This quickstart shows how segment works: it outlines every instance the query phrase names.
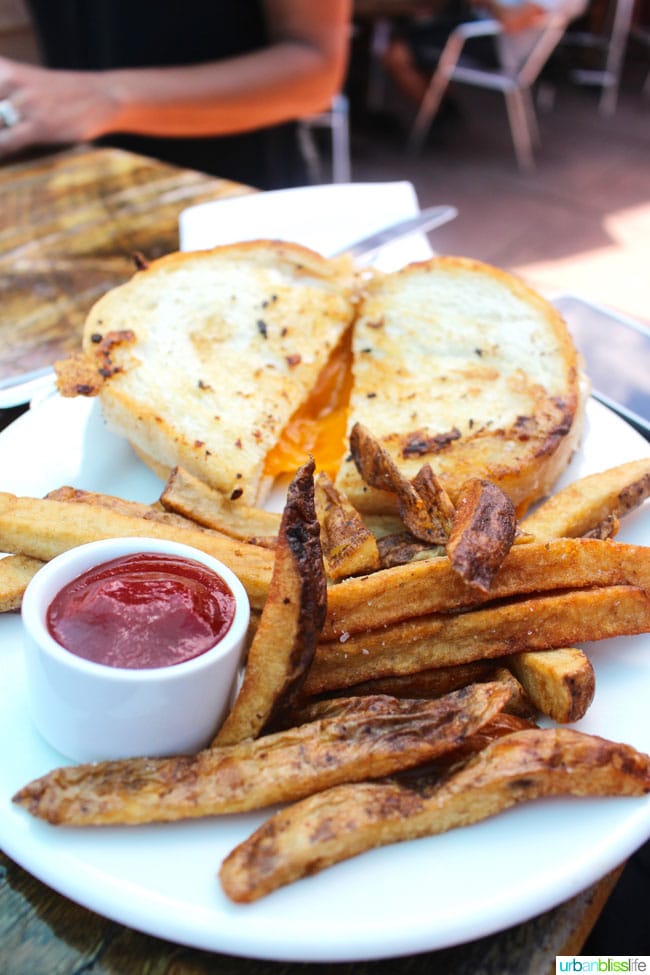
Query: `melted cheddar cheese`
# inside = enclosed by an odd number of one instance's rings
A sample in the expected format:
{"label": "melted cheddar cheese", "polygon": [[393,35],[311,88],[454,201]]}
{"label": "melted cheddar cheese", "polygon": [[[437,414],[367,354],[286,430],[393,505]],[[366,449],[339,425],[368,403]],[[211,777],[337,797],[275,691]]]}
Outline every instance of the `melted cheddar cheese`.
{"label": "melted cheddar cheese", "polygon": [[312,455],[318,468],[333,476],[337,472],[344,451],[352,377],[351,329],[349,329],[322,370],[309,396],[291,417],[277,444],[267,456],[265,463],[265,475],[274,478],[286,473],[292,473]]}

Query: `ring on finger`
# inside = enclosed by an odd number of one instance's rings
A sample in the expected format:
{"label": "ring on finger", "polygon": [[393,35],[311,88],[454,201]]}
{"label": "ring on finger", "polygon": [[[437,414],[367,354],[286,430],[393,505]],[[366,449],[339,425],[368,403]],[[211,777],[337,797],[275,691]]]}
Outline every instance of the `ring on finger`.
{"label": "ring on finger", "polygon": [[7,98],[0,100],[0,119],[4,127],[11,128],[15,126],[21,119],[21,115],[19,111],[10,99]]}

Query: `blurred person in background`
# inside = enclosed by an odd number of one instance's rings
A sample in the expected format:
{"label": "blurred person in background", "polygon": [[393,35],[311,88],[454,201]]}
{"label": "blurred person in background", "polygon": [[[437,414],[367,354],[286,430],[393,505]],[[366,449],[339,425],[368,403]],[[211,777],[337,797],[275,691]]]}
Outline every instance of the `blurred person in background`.
{"label": "blurred person in background", "polygon": [[307,183],[304,162],[297,142],[296,119],[325,110],[343,83],[348,53],[351,0],[176,0],[27,0],[45,68],[0,57],[0,160],[34,147],[97,141],[265,189]]}

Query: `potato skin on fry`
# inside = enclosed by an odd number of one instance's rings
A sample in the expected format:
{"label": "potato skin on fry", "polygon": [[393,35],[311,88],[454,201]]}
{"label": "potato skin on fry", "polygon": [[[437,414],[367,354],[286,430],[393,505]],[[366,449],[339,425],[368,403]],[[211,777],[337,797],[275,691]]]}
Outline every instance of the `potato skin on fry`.
{"label": "potato skin on fry", "polygon": [[269,592],[249,653],[242,685],[233,707],[214,742],[218,745],[231,745],[250,737],[254,738],[271,725],[292,702],[299,690],[312,661],[326,614],[327,586],[320,542],[320,530],[314,503],[314,461],[310,460],[297,471],[289,487],[282,516]]}
{"label": "potato skin on fry", "polygon": [[432,545],[444,544],[447,539],[447,525],[432,505],[433,495],[428,493],[424,501],[415,486],[401,474],[397,466],[387,451],[361,423],[355,423],[350,434],[350,451],[355,464],[362,478],[369,486],[396,496],[397,509],[405,526],[412,535],[419,540]]}
{"label": "potato skin on fry", "polygon": [[488,593],[495,575],[512,546],[516,533],[517,521],[513,503],[500,487],[485,479],[473,478],[463,484],[458,498],[450,536],[446,546],[446,551],[453,568],[468,584]]}
{"label": "potato skin on fry", "polygon": [[226,895],[236,902],[252,902],[279,887],[372,848],[396,842],[440,833],[481,821],[519,803],[541,797],[566,795],[581,796],[639,796],[650,791],[650,758],[631,747],[568,729],[529,729],[497,739],[446,780],[386,781],[339,786],[315,795],[275,814],[223,861],[219,876]]}
{"label": "potato skin on fry", "polygon": [[365,525],[359,513],[336,488],[325,471],[320,471],[315,482],[315,495],[316,509],[321,529],[322,548],[328,575],[334,581],[350,576],[372,572],[380,568],[379,550],[374,536]]}
{"label": "potato skin on fry", "polygon": [[336,713],[324,713],[320,719],[230,747],[207,749],[196,755],[159,759],[138,758],[59,768],[25,786],[13,799],[32,814],[53,824],[80,825],[132,824],[241,812],[303,797],[342,782],[351,782],[382,776],[441,758],[445,753],[463,747],[468,739],[499,717],[510,693],[502,684],[488,683],[465,688],[433,702],[395,699],[385,695],[336,701]]}

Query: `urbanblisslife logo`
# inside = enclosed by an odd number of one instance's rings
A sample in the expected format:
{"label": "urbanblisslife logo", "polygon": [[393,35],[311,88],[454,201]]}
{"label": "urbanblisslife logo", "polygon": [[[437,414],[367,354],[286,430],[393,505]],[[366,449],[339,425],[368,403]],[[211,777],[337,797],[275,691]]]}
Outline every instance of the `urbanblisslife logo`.
{"label": "urbanblisslife logo", "polygon": [[644,973],[650,971],[650,956],[626,956],[612,955],[588,956],[556,956],[556,973],[597,973]]}

